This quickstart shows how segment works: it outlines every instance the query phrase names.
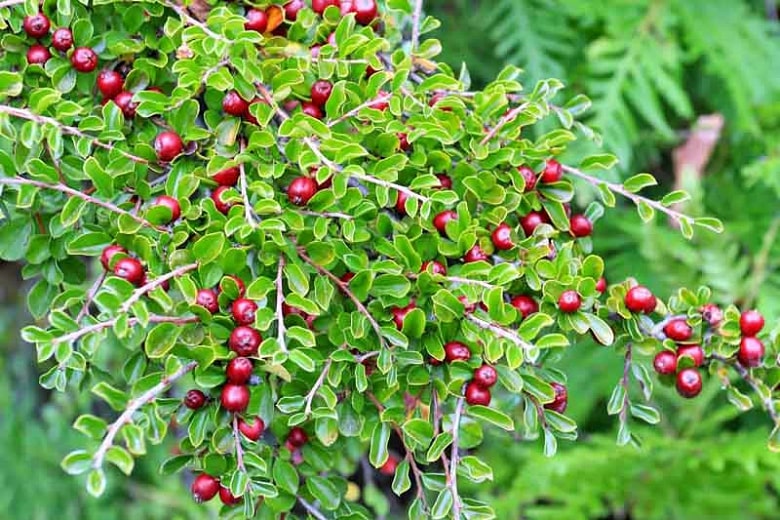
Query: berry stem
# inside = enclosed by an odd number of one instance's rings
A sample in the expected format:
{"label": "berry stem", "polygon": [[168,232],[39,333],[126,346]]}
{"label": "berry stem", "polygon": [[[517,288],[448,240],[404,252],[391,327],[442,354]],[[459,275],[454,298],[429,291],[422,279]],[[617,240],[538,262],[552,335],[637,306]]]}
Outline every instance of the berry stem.
{"label": "berry stem", "polygon": [[127,313],[134,303],[135,303],[144,295],[151,291],[155,288],[162,285],[168,280],[182,275],[197,268],[199,264],[195,262],[196,263],[186,264],[177,268],[172,271],[153,280],[135,290],[125,303],[120,307],[119,314]]}
{"label": "berry stem", "polygon": [[[55,345],[66,342],[75,341],[90,333],[99,331],[108,328],[113,327],[121,317],[121,315],[104,322],[100,322],[87,326],[68,334],[53,339],[52,342]],[[199,321],[198,317],[180,317],[172,316],[150,315],[147,320],[150,323],[172,323],[182,325]],[[139,318],[133,317],[128,319],[128,326],[133,326],[137,324],[141,321]]]}
{"label": "berry stem", "polygon": [[305,401],[306,403],[304,411],[304,416],[308,418],[311,414],[312,410],[312,404],[317,392],[323,384],[332,364],[332,358],[328,358],[325,363],[323,369],[315,383],[307,395]]}
{"label": "berry stem", "polygon": [[465,399],[461,396],[457,401],[453,418],[452,431],[452,438],[450,464],[449,478],[447,483],[451,491],[453,502],[452,508],[453,518],[456,520],[460,520],[461,516],[461,500],[458,493],[457,478],[457,468],[459,460],[459,427],[464,407]]}
{"label": "berry stem", "polygon": [[277,274],[275,282],[277,294],[276,301],[277,333],[277,341],[283,353],[288,353],[285,341],[285,333],[286,331],[284,323],[283,302],[284,302],[283,283],[283,271],[285,264],[285,260],[284,256],[280,255],[277,270]]}
{"label": "berry stem", "polygon": [[30,185],[41,189],[58,191],[67,195],[81,199],[89,203],[106,209],[114,213],[126,216],[137,222],[143,226],[163,232],[168,232],[164,227],[157,226],[146,220],[111,203],[98,199],[60,183],[54,184],[50,184],[40,181],[18,177],[0,178],[0,185]]}
{"label": "berry stem", "polygon": [[197,362],[193,361],[182,366],[172,374],[165,377],[156,385],[128,403],[127,407],[121,415],[108,428],[103,440],[92,458],[92,468],[97,469],[101,468],[106,454],[112,445],[115,438],[122,426],[128,423],[131,423],[133,414],[146,404],[150,403],[169,388],[176,381],[191,371],[197,366]]}

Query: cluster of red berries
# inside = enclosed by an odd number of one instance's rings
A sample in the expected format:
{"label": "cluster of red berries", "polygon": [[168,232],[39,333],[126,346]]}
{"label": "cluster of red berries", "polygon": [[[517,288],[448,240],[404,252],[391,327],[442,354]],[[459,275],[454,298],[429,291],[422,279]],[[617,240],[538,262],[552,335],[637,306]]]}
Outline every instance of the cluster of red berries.
{"label": "cluster of red berries", "polygon": [[741,313],[739,324],[742,337],[740,343],[737,358],[742,365],[748,368],[756,367],[760,365],[765,354],[765,348],[763,342],[755,336],[763,329],[765,322],[763,317],[757,310],[748,310]]}
{"label": "cluster of red berries", "polygon": [[[137,258],[130,256],[127,250],[119,245],[114,244],[106,247],[102,252],[100,258],[101,264],[106,271],[111,272],[118,277],[126,280],[130,283],[136,286],[142,286],[148,283],[148,274],[141,263]],[[166,279],[160,286],[166,290],[170,287]]]}
{"label": "cluster of red berries", "polygon": [[[40,12],[34,15],[27,15],[23,21],[23,29],[28,36],[39,40],[48,36],[51,28],[51,22],[44,13]],[[89,73],[97,67],[98,58],[94,50],[88,47],[76,47],[70,56],[70,60],[75,71]],[[73,34],[69,28],[63,27],[55,30],[51,38],[51,47],[60,52],[67,52],[74,44]],[[52,57],[48,48],[40,43],[36,43],[29,48],[26,55],[28,63],[43,65]]]}
{"label": "cluster of red berries", "polygon": [[[693,330],[684,318],[677,318],[670,321],[664,326],[663,331],[666,337],[676,342],[676,351],[664,350],[658,353],[653,360],[653,367],[659,375],[672,375],[676,373],[676,387],[679,394],[684,397],[691,398],[697,396],[702,390],[702,377],[697,369],[704,363],[704,352],[699,343],[689,343],[693,335]],[[693,366],[678,371],[678,367],[684,356],[693,362]]]}
{"label": "cluster of red berries", "polygon": [[221,485],[219,479],[211,475],[205,473],[201,473],[195,477],[191,487],[192,497],[199,503],[207,502],[219,494],[220,499],[226,506],[233,506],[241,503],[242,497],[235,497],[227,487]]}

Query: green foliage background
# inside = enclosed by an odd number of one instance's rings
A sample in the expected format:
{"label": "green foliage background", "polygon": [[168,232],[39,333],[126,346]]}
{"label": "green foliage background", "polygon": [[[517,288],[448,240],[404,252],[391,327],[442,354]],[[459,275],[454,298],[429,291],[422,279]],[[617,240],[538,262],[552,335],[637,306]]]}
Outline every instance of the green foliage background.
{"label": "green foliage background", "polygon": [[[698,115],[719,112],[727,119],[724,133],[702,181],[688,179],[686,187],[696,195],[686,208],[687,213],[720,217],[727,226],[725,235],[700,234],[690,243],[660,222],[642,226],[632,207],[609,212],[597,225],[593,244],[607,262],[607,276],[614,280],[633,275],[663,296],[674,286],[709,284],[720,302],[760,307],[772,325],[780,318],[780,118],[780,26],[767,15],[774,3],[743,0],[428,0],[425,7],[444,22],[439,32],[445,59],[457,68],[465,61],[476,86],[489,80],[506,62],[526,68],[529,84],[540,78],[555,77],[595,100],[588,121],[601,129],[606,148],[621,156],[624,175],[647,170],[663,181],[658,193],[668,191],[672,183],[671,151],[682,142]],[[606,400],[622,369],[621,359],[594,344],[579,344],[560,361],[570,375],[570,409],[581,428],[581,441],[562,446],[553,460],[543,458],[540,442],[524,442],[495,431],[480,452],[495,469],[495,482],[471,491],[494,502],[499,518],[775,519],[780,501],[780,457],[765,450],[769,422],[759,411],[739,416],[713,380],[698,399],[683,402],[668,388],[656,396],[664,415],[661,426],[643,431],[643,449],[615,447],[615,419],[606,415]],[[86,498],[81,482],[62,473],[59,459],[78,444],[70,421],[93,405],[76,395],[54,397],[39,390],[32,350],[18,339],[19,324],[30,321],[23,308],[28,286],[19,280],[17,266],[5,265],[0,318],[0,446],[0,509],[20,519],[199,519],[213,516],[210,508],[194,506],[182,481],[157,475],[157,466],[171,446],[153,448],[129,480],[117,474],[108,493],[100,500]],[[578,202],[585,206],[592,195],[584,189]]]}

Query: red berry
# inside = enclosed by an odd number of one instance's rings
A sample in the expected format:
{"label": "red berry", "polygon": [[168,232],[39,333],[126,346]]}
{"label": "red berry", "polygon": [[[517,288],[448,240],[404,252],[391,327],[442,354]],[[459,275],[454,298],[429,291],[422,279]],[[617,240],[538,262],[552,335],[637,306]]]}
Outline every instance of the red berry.
{"label": "red berry", "polygon": [[248,405],[250,398],[250,393],[247,386],[228,383],[224,385],[221,394],[221,404],[224,409],[231,412],[241,412],[245,410]]}
{"label": "red berry", "polygon": [[227,506],[233,506],[238,504],[242,502],[242,497],[235,497],[232,493],[228,487],[220,486],[219,492],[219,496],[222,503]]}
{"label": "red berry", "polygon": [[526,318],[530,315],[539,311],[539,307],[536,301],[532,298],[528,296],[524,295],[519,295],[512,298],[510,302],[512,306],[516,308],[521,315],[522,319]]}
{"label": "red berry", "polygon": [[453,183],[451,177],[445,174],[437,174],[436,176],[439,181],[439,189],[448,189],[446,190],[452,189]]}
{"label": "red berry", "polygon": [[467,313],[473,313],[476,309],[476,304],[474,303],[469,303],[467,297],[463,295],[462,295],[458,297],[458,299],[464,306],[464,312]]}
{"label": "red berry", "polygon": [[391,313],[393,317],[393,320],[396,326],[399,330],[403,328],[403,323],[407,314],[412,310],[416,308],[416,306],[413,302],[403,308],[395,307],[391,309]]}
{"label": "red berry", "polygon": [[249,359],[245,357],[237,357],[229,361],[226,370],[226,375],[229,382],[236,384],[246,384],[252,376],[253,370],[253,362]]}
{"label": "red berry", "polygon": [[[429,101],[429,106],[432,107],[436,106],[442,99],[446,98],[447,94],[443,92],[435,92]],[[441,109],[444,111],[450,111],[453,110],[449,107],[445,107]]]}
{"label": "red berry", "polygon": [[566,313],[573,313],[579,310],[582,302],[579,294],[573,290],[567,290],[561,294],[558,300],[558,306],[560,311]]}
{"label": "red berry", "polygon": [[379,468],[379,472],[383,475],[388,476],[394,476],[399,462],[397,457],[391,454],[383,465]]}
{"label": "red berry", "polygon": [[117,254],[127,254],[127,251],[121,246],[114,244],[108,246],[102,251],[100,259],[101,263],[103,267],[106,271],[110,270],[111,259]]}
{"label": "red berry", "polygon": [[260,332],[253,328],[241,325],[233,329],[229,338],[229,347],[240,356],[248,357],[255,355],[262,340]]}
{"label": "red berry", "polygon": [[303,0],[292,0],[284,5],[285,19],[289,21],[296,21],[299,11],[305,7]]}
{"label": "red berry", "polygon": [[292,446],[296,448],[300,448],[308,442],[308,436],[305,431],[301,428],[296,426],[291,429],[287,436],[287,440]]}
{"label": "red berry", "polygon": [[489,389],[482,387],[473,381],[466,384],[465,395],[466,402],[470,405],[476,405],[489,406],[491,399],[491,394]]}
{"label": "red berry", "polygon": [[440,262],[433,260],[435,261],[427,261],[423,263],[420,272],[429,272],[440,275],[445,276],[447,272],[446,266]]}
{"label": "red berry", "polygon": [[657,303],[656,299],[650,290],[643,286],[638,285],[631,288],[627,293],[625,297],[625,303],[627,308],[634,313],[644,313],[648,314],[654,311]]}
{"label": "red berry", "polygon": [[754,336],[758,334],[764,326],[765,321],[762,315],[757,310],[748,310],[741,313],[739,322],[742,335],[745,336]]}
{"label": "red berry", "polygon": [[457,341],[447,342],[444,346],[445,354],[445,360],[450,363],[459,360],[464,361],[468,361],[472,355],[470,349],[463,343]]}
{"label": "red berry", "polygon": [[475,245],[464,255],[463,260],[466,263],[471,263],[481,261],[488,261],[489,257],[482,249],[479,245]]}
{"label": "red berry", "polygon": [[91,48],[85,47],[77,47],[71,56],[71,62],[74,68],[79,72],[87,73],[92,71],[97,67],[98,61],[97,55]]}
{"label": "red berry", "polygon": [[545,168],[541,176],[540,182],[544,183],[553,183],[562,179],[563,173],[562,167],[560,163],[554,159],[549,159],[551,160],[546,161]]}
{"label": "red berry", "polygon": [[216,496],[220,488],[219,480],[212,476],[204,473],[198,475],[194,480],[191,489],[192,495],[196,502],[199,503],[205,502],[210,500]]}
{"label": "red berry", "polygon": [[312,85],[310,93],[312,103],[320,107],[324,107],[331,94],[333,87],[332,82],[325,80],[318,80]]}
{"label": "red berry", "polygon": [[520,224],[523,229],[526,236],[531,236],[536,228],[547,221],[546,217],[541,212],[531,211],[520,219]]}
{"label": "red berry", "polygon": [[685,319],[676,319],[669,322],[665,325],[663,330],[665,335],[669,338],[675,341],[686,341],[691,338],[693,331],[691,327],[687,324]]}
{"label": "red berry", "polygon": [[677,352],[677,361],[679,362],[681,357],[684,356],[690,357],[693,361],[696,368],[702,365],[704,361],[704,352],[701,346],[693,344],[695,345],[687,345],[679,346]]}
{"label": "red berry", "polygon": [[397,136],[399,140],[399,147],[402,151],[407,152],[411,147],[411,146],[408,140],[408,134],[404,133],[398,133]]}
{"label": "red berry", "polygon": [[408,195],[404,192],[398,192],[398,196],[396,201],[395,206],[397,212],[403,215],[407,215],[405,204],[408,199]]}
{"label": "red berry", "polygon": [[738,359],[741,364],[746,367],[756,367],[760,365],[765,353],[765,348],[763,343],[758,339],[754,337],[743,337],[740,343],[738,354]]}
{"label": "red berry", "polygon": [[349,281],[355,277],[355,273],[350,272],[346,272],[340,277],[340,281],[344,283],[349,283]]}
{"label": "red berry", "polygon": [[49,51],[45,46],[38,44],[33,44],[28,50],[26,54],[26,59],[29,64],[36,64],[43,65],[50,59],[51,55]]}
{"label": "red berry", "polygon": [[581,214],[576,214],[571,217],[570,222],[570,230],[573,236],[580,238],[590,236],[593,230],[593,224],[587,217]]}
{"label": "red berry", "polygon": [[446,233],[446,224],[451,221],[457,220],[457,212],[450,210],[446,210],[439,213],[434,217],[433,222],[434,227],[438,230],[440,234],[445,235]]}
{"label": "red berry", "polygon": [[238,428],[243,435],[248,439],[252,441],[257,441],[263,435],[265,428],[265,422],[259,417],[255,417],[253,422],[249,423],[240,418],[238,421]]}
{"label": "red berry", "polygon": [[355,13],[357,22],[363,25],[368,25],[372,23],[377,16],[378,12],[377,4],[375,0],[353,0],[353,4],[354,6],[352,12]]}
{"label": "red berry", "polygon": [[385,94],[381,94],[382,97],[378,97],[376,101],[369,105],[369,108],[375,109],[380,111],[384,111],[389,107],[389,103]]}
{"label": "red berry", "polygon": [[114,266],[114,274],[119,277],[122,278],[135,285],[140,285],[144,279],[144,270],[140,262],[134,258],[126,257],[117,261]]}
{"label": "red berry", "polygon": [[332,6],[337,6],[337,0],[312,0],[312,9],[318,14],[322,15],[327,7]]}
{"label": "red berry", "polygon": [[521,175],[524,181],[525,185],[524,192],[532,191],[535,187],[537,182],[536,172],[527,165],[520,165],[517,169]]}
{"label": "red berry", "polygon": [[[253,30],[262,33],[267,32],[268,16],[264,10],[252,8],[247,11],[245,16],[246,20],[243,27],[247,30]],[[238,115],[237,113],[232,115]]]}
{"label": "red berry", "polygon": [[24,18],[23,23],[23,28],[27,35],[34,38],[40,38],[46,36],[49,32],[51,26],[49,18],[44,14],[40,12],[34,15],[29,15]]}
{"label": "red berry", "polygon": [[52,38],[52,46],[57,50],[63,52],[67,51],[73,44],[73,37],[71,29],[62,27],[64,28],[59,28],[53,33]]}
{"label": "red berry", "polygon": [[176,221],[180,216],[181,212],[179,202],[175,198],[165,195],[160,195],[155,201],[153,205],[155,207],[165,207],[169,209],[171,213],[171,217],[170,221]]}
{"label": "red berry", "polygon": [[190,409],[195,410],[202,408],[206,404],[207,398],[205,394],[201,391],[196,389],[190,389],[185,395],[183,402],[186,407]]}
{"label": "red berry", "polygon": [[308,203],[311,198],[315,195],[318,190],[318,186],[315,180],[309,177],[300,176],[294,179],[290,184],[287,191],[289,201],[295,205],[302,206]]}
{"label": "red berry", "polygon": [[206,288],[198,290],[196,297],[196,304],[203,307],[212,314],[219,312],[219,307],[217,298],[217,294],[211,289],[204,289]]}
{"label": "red berry", "polygon": [[133,102],[133,94],[128,91],[120,91],[113,99],[114,103],[119,107],[123,114],[128,119],[132,119],[136,114],[138,103]]}
{"label": "red berry", "polygon": [[474,371],[473,380],[475,383],[484,388],[492,387],[496,383],[498,376],[494,367],[484,364]]}
{"label": "red berry", "polygon": [[181,153],[183,149],[183,143],[179,135],[173,131],[163,131],[156,136],[154,143],[154,147],[158,160],[165,162],[171,161]]}
{"label": "red berry", "polygon": [[222,102],[223,111],[227,114],[240,117],[245,115],[248,111],[249,103],[240,96],[237,91],[232,90],[225,93]]}
{"label": "red berry", "polygon": [[596,290],[600,293],[604,293],[607,289],[607,281],[605,277],[600,277],[596,285]]}
{"label": "red berry", "polygon": [[302,105],[302,112],[307,115],[313,118],[318,119],[323,119],[324,114],[321,108],[317,105],[311,102],[303,102]]}
{"label": "red berry", "polygon": [[511,236],[512,228],[505,223],[500,223],[491,234],[491,238],[494,245],[498,250],[508,250],[514,247]]}
{"label": "red berry", "polygon": [[681,396],[687,398],[692,398],[697,396],[701,392],[702,386],[702,377],[696,368],[688,368],[678,372],[676,380],[676,389]]}
{"label": "red berry", "polygon": [[562,414],[565,412],[568,404],[568,395],[566,386],[556,382],[550,382],[555,394],[554,401],[544,404],[544,408],[549,409]]}
{"label": "red berry", "polygon": [[229,210],[234,204],[233,202],[227,202],[223,201],[222,196],[224,192],[229,190],[232,187],[222,185],[224,186],[219,186],[212,191],[211,197],[218,211],[224,214],[228,214]]}
{"label": "red berry", "polygon": [[723,319],[723,312],[717,305],[709,303],[711,304],[705,304],[700,310],[703,320],[707,322],[711,327],[716,327],[720,324]]}
{"label": "red berry", "polygon": [[[98,74],[96,82],[97,87],[105,99],[114,99],[123,90],[124,80],[122,76],[119,72],[109,69],[105,69]],[[132,98],[132,94],[128,93]]]}
{"label": "red berry", "polygon": [[237,182],[240,175],[240,168],[236,166],[221,170],[216,173],[212,176],[212,180],[216,182],[221,186],[226,186],[230,187],[235,186]]}
{"label": "red berry", "polygon": [[255,314],[258,308],[257,304],[251,300],[243,298],[239,298],[234,301],[232,305],[232,314],[235,321],[240,325],[250,325],[254,323],[255,319]]}
{"label": "red berry", "polygon": [[653,362],[653,367],[658,374],[665,375],[673,374],[677,368],[677,355],[670,351],[664,350],[655,355]]}

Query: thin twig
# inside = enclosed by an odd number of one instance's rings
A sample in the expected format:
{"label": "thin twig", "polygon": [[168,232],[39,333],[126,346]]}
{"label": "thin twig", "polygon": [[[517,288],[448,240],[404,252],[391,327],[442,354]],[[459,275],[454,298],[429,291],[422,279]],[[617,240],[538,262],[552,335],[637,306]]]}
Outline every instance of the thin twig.
{"label": "thin twig", "polygon": [[9,7],[25,3],[25,0],[5,0],[1,2],[0,3],[0,8]]}
{"label": "thin twig", "polygon": [[336,212],[319,212],[307,210],[297,210],[297,213],[308,216],[328,218],[334,218],[346,220],[352,220],[355,218],[352,216],[347,214]]}
{"label": "thin twig", "polygon": [[155,225],[143,218],[126,211],[111,203],[93,197],[63,184],[51,184],[40,181],[18,177],[0,178],[0,185],[29,185],[42,189],[58,191],[83,200],[91,204],[99,206],[117,214],[126,216],[137,222],[143,226],[160,231],[167,231],[165,228]]}
{"label": "thin twig", "polygon": [[423,0],[415,0],[415,4],[413,13],[412,18],[412,25],[411,48],[410,50],[413,55],[418,45],[419,41],[422,10]]}
{"label": "thin twig", "polygon": [[246,473],[246,469],[243,458],[243,448],[241,442],[241,436],[240,431],[238,425],[238,415],[234,413],[233,422],[232,420],[233,428],[233,433],[234,437],[237,467],[241,472]]}
{"label": "thin twig", "polygon": [[713,353],[711,357],[723,363],[723,364],[732,366],[743,380],[749,385],[762,401],[762,405],[770,416],[775,426],[780,426],[780,416],[775,405],[775,401],[772,399],[771,394],[766,398],[761,398],[761,389],[758,382],[754,379],[749,370],[739,363],[719,355]]}
{"label": "thin twig", "polygon": [[358,114],[362,110],[370,107],[379,102],[383,102],[389,100],[392,94],[383,92],[377,97],[367,101],[354,108],[335,119],[328,122],[327,125],[330,128]]}
{"label": "thin twig", "polygon": [[459,459],[458,447],[459,445],[459,427],[465,401],[462,396],[457,400],[452,427],[452,437],[450,465],[450,472],[448,484],[452,494],[453,503],[452,507],[453,517],[456,520],[460,520],[461,514],[461,501],[458,493],[457,480],[457,470]]}
{"label": "thin twig", "polygon": [[176,4],[175,2],[166,0],[162,3],[176,12],[182,18],[182,22],[187,25],[200,28],[204,33],[213,38],[228,44],[233,44],[233,41],[213,31],[204,23],[196,19],[189,14],[186,9]]}
{"label": "thin twig", "polygon": [[305,399],[306,405],[305,404],[304,415],[305,417],[309,417],[312,411],[312,404],[317,392],[323,384],[332,364],[332,358],[328,358],[325,363],[324,367],[315,383],[312,388],[307,395]]}
{"label": "thin twig", "polygon": [[87,315],[91,303],[106,277],[106,272],[104,271],[95,281],[88,291],[86,298],[82,307],[75,320],[77,323],[80,322],[83,317]]}
{"label": "thin twig", "polygon": [[299,503],[314,517],[318,520],[328,520],[315,506],[307,501],[303,498],[299,496],[298,499]]}
{"label": "thin twig", "polygon": [[[74,341],[90,333],[99,331],[108,328],[113,327],[122,316],[121,315],[104,322],[100,322],[87,326],[68,334],[53,339],[52,342],[55,345],[66,342]],[[196,317],[182,317],[155,315],[150,315],[147,321],[150,323],[164,323],[185,324],[197,322],[200,319]],[[135,317],[128,318],[128,326],[133,326],[139,323],[141,320]]]}
{"label": "thin twig", "polygon": [[102,467],[103,461],[107,452],[113,444],[113,442],[121,427],[128,423],[132,422],[132,415],[144,405],[152,401],[165,391],[176,381],[191,371],[197,366],[197,362],[191,362],[182,366],[175,372],[169,376],[164,377],[159,383],[138,397],[130,401],[127,407],[117,420],[108,427],[106,435],[92,458],[92,467],[98,469]]}
{"label": "thin twig", "polygon": [[501,129],[507,124],[512,121],[527,107],[528,103],[524,103],[512,109],[503,116],[495,127],[490,130],[480,143],[483,146],[496,136]]}
{"label": "thin twig", "polygon": [[[472,285],[482,287],[487,289],[491,289],[499,287],[495,285],[485,281],[460,277],[443,275],[442,278],[447,281],[452,283],[468,285]],[[417,273],[408,273],[406,277],[413,279],[418,279],[420,275]]]}
{"label": "thin twig", "polygon": [[519,334],[512,330],[496,324],[489,322],[471,314],[468,315],[468,319],[483,329],[490,330],[498,336],[511,341],[522,348],[527,351],[533,348],[533,345],[523,339]]}
{"label": "thin twig", "polygon": [[283,283],[283,271],[285,264],[285,260],[284,256],[280,254],[279,259],[276,278],[275,282],[277,294],[276,299],[277,335],[277,342],[283,352],[287,353],[287,350],[285,340],[285,333],[286,331],[284,323],[283,302],[284,302]]}
{"label": "thin twig", "polygon": [[247,194],[247,184],[244,164],[243,162],[239,164],[240,178],[239,180],[241,193],[244,202],[245,216],[246,222],[253,228],[257,228],[257,223],[254,217],[254,213]]}
{"label": "thin twig", "polygon": [[151,291],[155,288],[162,285],[167,281],[171,279],[182,275],[197,268],[199,264],[195,262],[196,263],[187,264],[179,267],[170,272],[158,277],[135,290],[132,294],[119,309],[119,313],[123,314],[128,312],[134,303],[135,303],[144,295]]}

